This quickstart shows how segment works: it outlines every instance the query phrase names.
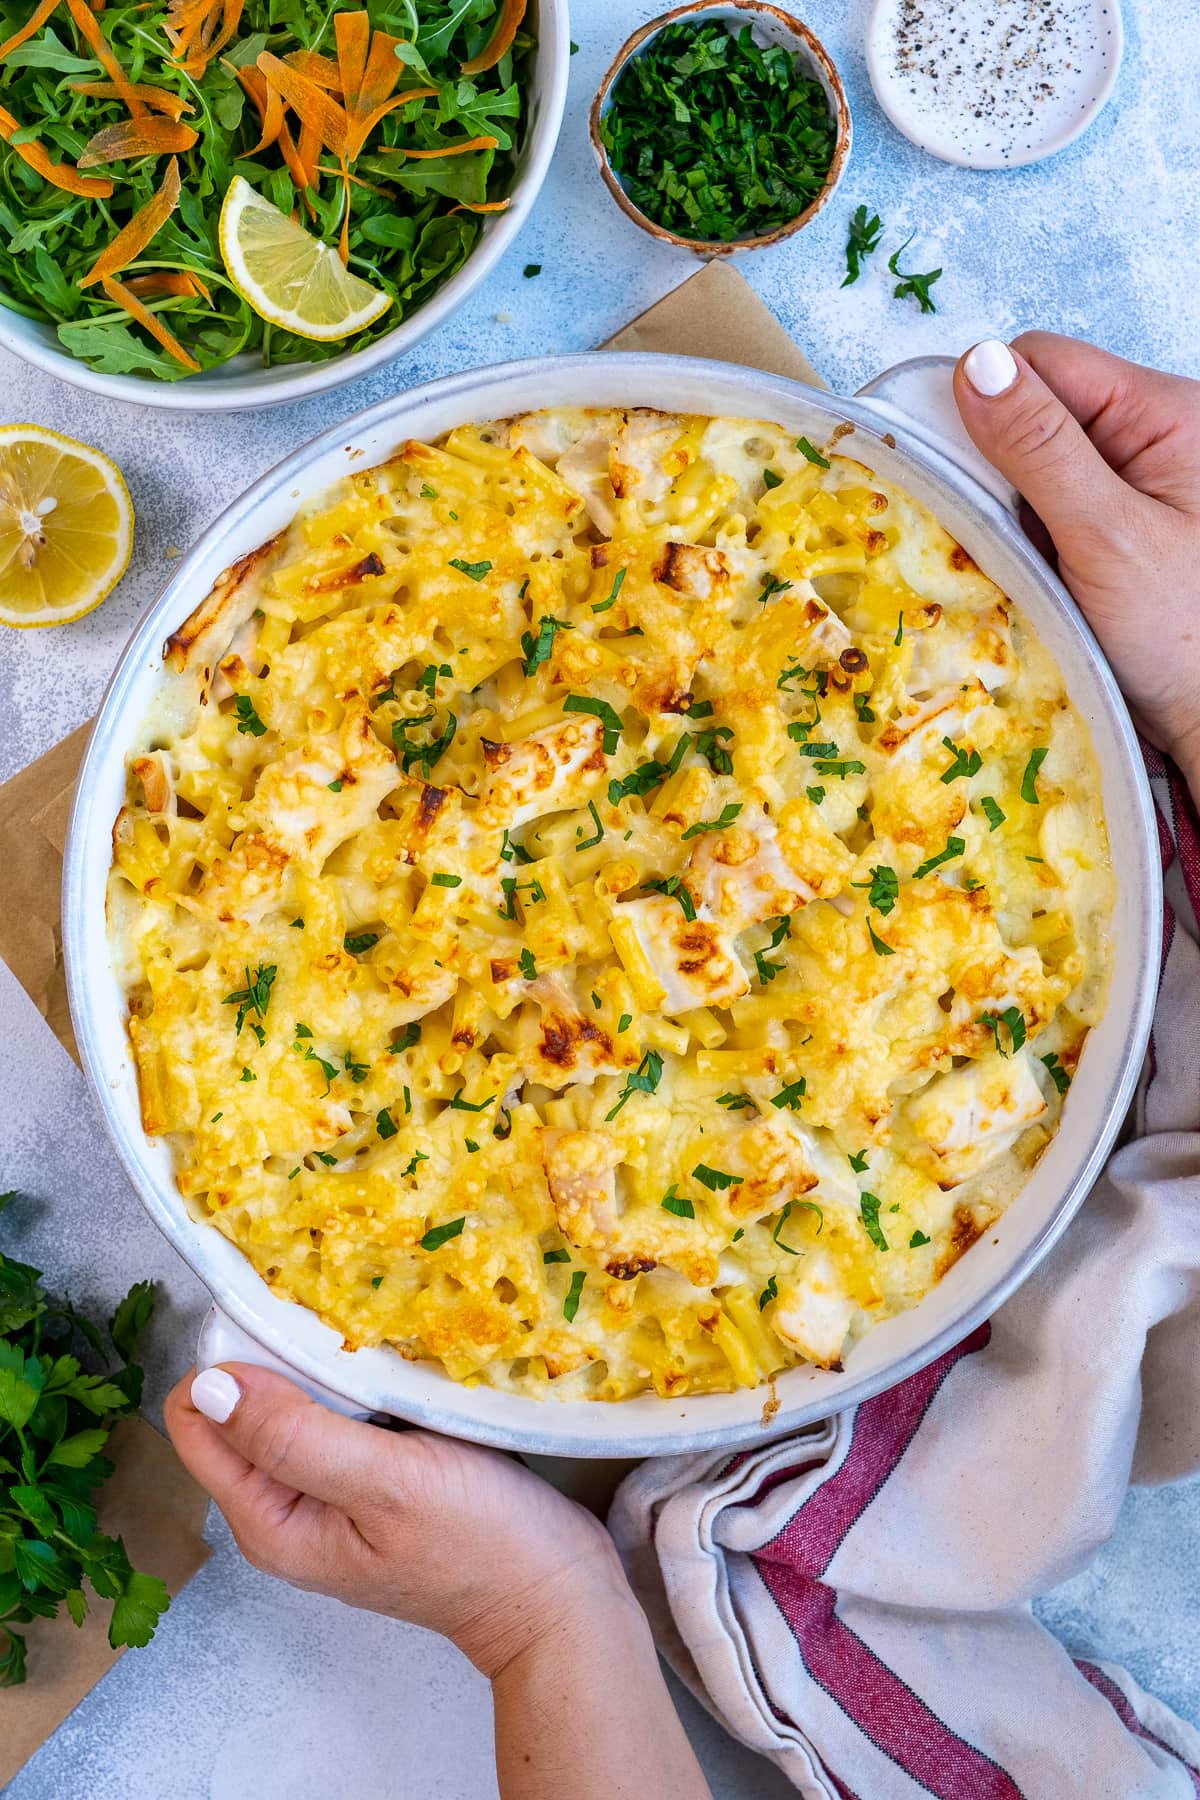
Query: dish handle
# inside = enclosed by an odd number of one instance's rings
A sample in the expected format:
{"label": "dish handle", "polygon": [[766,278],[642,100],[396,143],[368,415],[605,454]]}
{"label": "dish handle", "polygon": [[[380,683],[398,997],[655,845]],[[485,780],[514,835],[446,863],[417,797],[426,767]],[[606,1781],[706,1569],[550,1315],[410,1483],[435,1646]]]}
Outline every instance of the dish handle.
{"label": "dish handle", "polygon": [[1018,496],[1008,482],[983,456],[968,437],[954,400],[952,378],[957,359],[946,355],[929,355],[898,362],[858,390],[856,398],[866,403],[877,416],[955,464],[1013,516],[1018,516]]}
{"label": "dish handle", "polygon": [[283,1375],[318,1402],[343,1415],[359,1419],[369,1419],[371,1415],[343,1396],[303,1375],[248,1334],[214,1303],[204,1318],[198,1337],[196,1360],[197,1370],[203,1370],[220,1363],[242,1362],[271,1369]]}

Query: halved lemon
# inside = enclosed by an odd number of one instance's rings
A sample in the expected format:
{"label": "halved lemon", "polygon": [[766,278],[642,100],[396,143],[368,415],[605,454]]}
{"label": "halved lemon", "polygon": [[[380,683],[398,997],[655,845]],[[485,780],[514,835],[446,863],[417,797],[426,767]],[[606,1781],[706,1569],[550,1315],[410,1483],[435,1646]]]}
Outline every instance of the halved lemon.
{"label": "halved lemon", "polygon": [[231,283],[258,315],[274,325],[310,339],[328,341],[344,338],[376,321],[392,303],[392,298],[348,271],[335,251],[264,199],[241,177],[236,175],[226,193],[219,220],[219,245]]}
{"label": "halved lemon", "polygon": [[0,623],[18,627],[48,626],[76,619],[99,605],[127,568],[133,541],[133,507],[120,469],[103,453],[70,437],[31,423],[0,426]]}

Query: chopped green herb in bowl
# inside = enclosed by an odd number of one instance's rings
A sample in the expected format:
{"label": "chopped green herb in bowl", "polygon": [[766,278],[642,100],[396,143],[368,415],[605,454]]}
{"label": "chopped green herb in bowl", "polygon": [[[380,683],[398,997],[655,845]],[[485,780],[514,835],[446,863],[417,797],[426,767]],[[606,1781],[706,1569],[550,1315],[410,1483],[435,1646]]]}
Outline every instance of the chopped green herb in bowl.
{"label": "chopped green herb in bowl", "polygon": [[626,214],[652,234],[691,249],[720,254],[773,242],[808,222],[833,193],[850,148],[850,118],[840,80],[824,48],[805,25],[756,0],[735,0],[720,6],[699,0],[650,23],[632,36],[619,52],[592,105],[591,136],[604,180]]}

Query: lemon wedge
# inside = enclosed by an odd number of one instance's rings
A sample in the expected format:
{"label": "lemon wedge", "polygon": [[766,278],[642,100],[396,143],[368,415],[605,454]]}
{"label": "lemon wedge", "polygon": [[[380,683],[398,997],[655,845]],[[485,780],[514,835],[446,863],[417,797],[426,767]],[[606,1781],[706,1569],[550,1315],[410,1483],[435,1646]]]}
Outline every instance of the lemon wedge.
{"label": "lemon wedge", "polygon": [[126,484],[117,466],[103,453],[74,439],[31,423],[0,426],[0,623],[18,627],[42,627],[76,619],[99,605],[127,568],[133,541],[133,509]]}
{"label": "lemon wedge", "polygon": [[329,341],[344,338],[376,321],[392,303],[392,298],[355,276],[342,263],[336,252],[263,198],[241,177],[236,175],[226,192],[219,220],[219,244],[229,278],[240,295],[259,316],[278,327],[312,340]]}

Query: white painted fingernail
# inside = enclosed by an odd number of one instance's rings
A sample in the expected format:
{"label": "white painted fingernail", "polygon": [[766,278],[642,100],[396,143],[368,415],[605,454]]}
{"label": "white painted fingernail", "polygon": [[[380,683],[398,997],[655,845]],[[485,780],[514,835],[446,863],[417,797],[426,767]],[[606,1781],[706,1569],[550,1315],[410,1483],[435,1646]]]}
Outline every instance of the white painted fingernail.
{"label": "white painted fingernail", "polygon": [[1012,386],[1018,376],[1018,366],[1009,348],[999,340],[983,340],[970,350],[964,361],[964,371],[973,388],[984,397],[996,397]]}
{"label": "white painted fingernail", "polygon": [[228,1421],[242,1396],[240,1386],[230,1374],[220,1368],[209,1368],[195,1377],[190,1390],[192,1403],[200,1413],[213,1422],[223,1424]]}

